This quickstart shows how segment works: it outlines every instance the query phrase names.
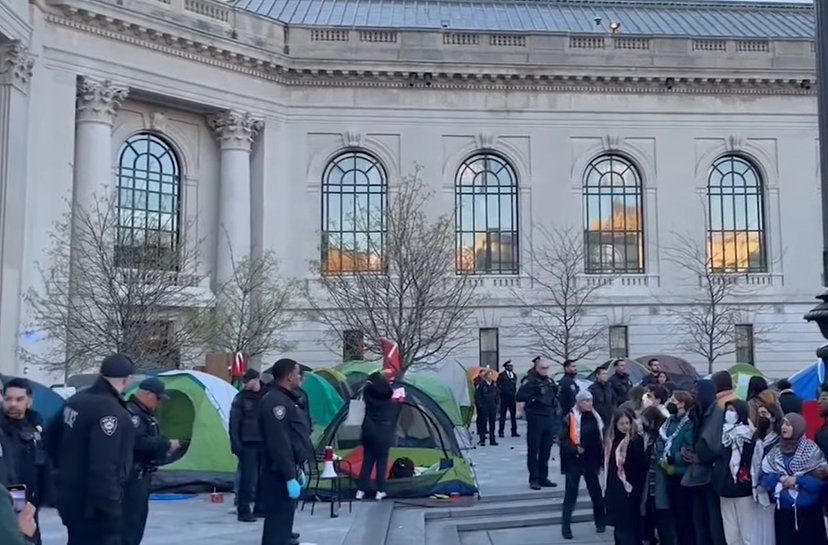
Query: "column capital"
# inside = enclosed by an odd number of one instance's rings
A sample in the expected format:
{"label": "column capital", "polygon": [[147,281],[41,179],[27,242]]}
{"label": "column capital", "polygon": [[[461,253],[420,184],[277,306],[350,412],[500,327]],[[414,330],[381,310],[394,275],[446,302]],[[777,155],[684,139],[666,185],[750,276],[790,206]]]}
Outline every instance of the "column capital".
{"label": "column capital", "polygon": [[13,85],[23,90],[28,90],[28,86],[33,73],[34,57],[29,53],[28,49],[20,44],[20,42],[12,42],[0,46],[0,84],[9,85]]}
{"label": "column capital", "polygon": [[222,149],[241,149],[250,151],[256,136],[262,129],[264,125],[262,120],[254,117],[249,113],[230,110],[207,116],[208,124],[215,134]]}
{"label": "column capital", "polygon": [[117,112],[123,102],[128,97],[129,88],[117,85],[108,80],[98,81],[83,76],[79,83],[77,93],[77,122],[88,121],[113,124]]}

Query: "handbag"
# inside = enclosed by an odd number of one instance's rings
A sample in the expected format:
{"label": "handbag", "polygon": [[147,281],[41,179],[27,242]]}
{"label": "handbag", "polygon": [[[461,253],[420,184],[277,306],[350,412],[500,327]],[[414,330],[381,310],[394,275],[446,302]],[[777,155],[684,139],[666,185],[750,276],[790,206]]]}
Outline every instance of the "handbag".
{"label": "handbag", "polygon": [[361,426],[364,420],[365,414],[365,402],[361,399],[353,399],[349,401],[349,407],[347,416],[345,422],[345,426]]}

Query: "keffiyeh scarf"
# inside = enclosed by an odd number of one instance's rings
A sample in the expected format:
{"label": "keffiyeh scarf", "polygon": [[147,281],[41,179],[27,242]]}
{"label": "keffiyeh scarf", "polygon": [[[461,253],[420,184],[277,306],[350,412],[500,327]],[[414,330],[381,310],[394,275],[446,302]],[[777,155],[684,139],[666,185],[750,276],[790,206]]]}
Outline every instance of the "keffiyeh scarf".
{"label": "keffiyeh scarf", "polygon": [[[786,463],[784,454],[780,449],[780,444],[775,445],[762,463],[762,473],[796,477],[805,475],[825,465],[826,461],[820,449],[816,444],[803,436],[800,440],[791,459]],[[798,496],[798,489],[788,489],[788,493],[793,501],[795,526],[798,531],[798,517],[796,500]],[[779,498],[784,488],[780,481],[774,491],[777,505],[779,509]]]}
{"label": "keffiyeh scarf", "polygon": [[[604,478],[608,478],[608,469],[610,456],[614,455],[616,466],[616,474],[621,482],[624,489],[627,494],[631,493],[633,488],[626,478],[625,465],[628,448],[630,441],[630,436],[625,436],[618,444],[612,453],[612,447],[608,445],[605,450],[604,473]],[[604,482],[603,488],[606,489],[606,482]]]}
{"label": "keffiyeh scarf", "polygon": [[765,507],[771,504],[768,495],[768,491],[759,485],[760,479],[762,472],[762,463],[766,453],[770,453],[779,440],[779,435],[773,431],[769,431],[765,437],[760,441],[756,442],[751,463],[751,477],[753,484],[753,496],[755,501]]}
{"label": "keffiyeh scarf", "polygon": [[662,463],[666,463],[672,450],[672,444],[675,439],[689,422],[689,413],[686,413],[680,420],[674,431],[668,435],[668,427],[673,422],[675,417],[670,417],[661,427],[659,431],[659,436],[664,442],[664,450],[662,454],[660,462]]}
{"label": "keffiyeh scarf", "polygon": [[722,435],[722,445],[726,448],[731,448],[731,454],[729,464],[729,469],[734,482],[738,482],[738,477],[744,445],[753,438],[753,432],[749,426],[744,424],[724,424]]}

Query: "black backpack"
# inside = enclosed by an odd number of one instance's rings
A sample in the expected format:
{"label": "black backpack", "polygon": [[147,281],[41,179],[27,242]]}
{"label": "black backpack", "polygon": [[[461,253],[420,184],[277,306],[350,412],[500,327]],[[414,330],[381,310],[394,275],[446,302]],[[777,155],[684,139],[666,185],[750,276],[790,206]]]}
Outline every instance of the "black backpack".
{"label": "black backpack", "polygon": [[402,457],[395,460],[392,465],[390,475],[391,479],[409,478],[414,476],[414,463],[410,458]]}

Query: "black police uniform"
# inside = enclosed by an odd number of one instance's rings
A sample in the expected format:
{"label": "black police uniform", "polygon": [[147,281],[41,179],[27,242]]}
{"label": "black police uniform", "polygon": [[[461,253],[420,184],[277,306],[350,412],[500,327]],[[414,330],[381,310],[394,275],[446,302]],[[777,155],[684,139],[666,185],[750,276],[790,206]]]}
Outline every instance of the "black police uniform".
{"label": "black police uniform", "polygon": [[534,486],[553,486],[548,479],[548,463],[557,430],[558,413],[557,401],[558,389],[553,379],[540,375],[532,368],[528,373],[517,394],[517,401],[525,403],[525,411],[527,423],[527,464],[530,484]]}
{"label": "black police uniform", "polygon": [[143,537],[148,515],[148,503],[151,490],[151,475],[166,461],[171,445],[170,441],[161,435],[159,424],[152,411],[143,405],[137,398],[133,398],[126,404],[131,416],[131,423],[135,431],[135,440],[133,452],[133,462],[130,474],[124,490],[122,545],[139,545]]}
{"label": "black police uniform", "polygon": [[[48,498],[51,478],[51,468],[45,448],[43,433],[44,425],[41,415],[32,410],[27,410],[23,419],[15,419],[5,416],[0,420],[0,426],[7,437],[8,442],[7,446],[11,449],[14,462],[17,484],[22,484],[26,486],[27,500],[36,508],[35,521],[39,521],[38,512]],[[36,544],[41,544],[39,526],[31,541]]]}
{"label": "black police uniform", "polygon": [[[255,392],[251,390],[242,390],[235,397],[231,407],[229,422],[229,432],[232,452],[238,457],[240,473],[238,491],[238,516],[240,520],[255,520],[251,511],[251,506],[259,497],[257,493],[258,483],[262,465],[263,455],[263,439],[260,427],[260,405],[264,391]],[[261,505],[256,505],[255,512],[261,511]]]}
{"label": "black police uniform", "polygon": [[265,444],[264,465],[260,482],[264,492],[264,510],[265,518],[261,545],[289,545],[292,539],[292,530],[296,504],[288,495],[287,482],[297,478],[307,460],[308,448],[310,437],[309,420],[299,404],[300,399],[296,393],[283,388],[275,384],[271,384],[260,405],[261,428]]}
{"label": "black police uniform", "polygon": [[565,374],[558,384],[559,388],[559,403],[561,416],[565,419],[576,403],[576,397],[580,390],[580,388],[575,380],[575,375]]}
{"label": "black police uniform", "polygon": [[496,384],[482,379],[477,385],[475,389],[475,402],[477,413],[477,428],[480,445],[485,445],[486,437],[488,436],[491,444],[496,445],[495,430],[500,393]]}
{"label": "black police uniform", "polygon": [[518,437],[516,414],[516,406],[517,376],[513,371],[505,370],[498,375],[497,384],[500,394],[499,436],[503,438],[507,411],[510,413],[511,427],[511,433],[512,437]]}
{"label": "black police uniform", "polygon": [[68,531],[68,545],[121,545],[122,509],[125,482],[131,468],[135,433],[130,414],[121,395],[101,376],[92,386],[77,393],[68,400],[56,425],[50,425],[49,434],[56,434],[47,441],[47,447],[57,468],[56,485],[56,501],[59,514]]}
{"label": "black police uniform", "polygon": [[16,476],[16,464],[14,458],[14,449],[11,442],[11,439],[1,427],[0,430],[0,483],[5,487],[18,484]]}
{"label": "black police uniform", "polygon": [[616,406],[619,406],[629,400],[629,390],[633,387],[632,382],[628,375],[622,375],[617,372],[610,376],[609,381],[612,387],[613,395],[613,399]]}

